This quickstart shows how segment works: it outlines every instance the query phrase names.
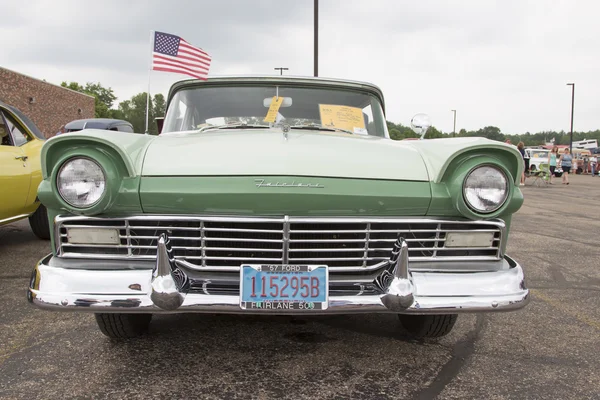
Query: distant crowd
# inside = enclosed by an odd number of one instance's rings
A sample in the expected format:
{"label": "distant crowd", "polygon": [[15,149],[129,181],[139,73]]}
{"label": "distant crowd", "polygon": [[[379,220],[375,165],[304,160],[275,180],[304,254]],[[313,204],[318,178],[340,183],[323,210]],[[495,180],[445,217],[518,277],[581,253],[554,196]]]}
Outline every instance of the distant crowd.
{"label": "distant crowd", "polygon": [[[562,177],[562,184],[569,185],[569,175],[573,170],[574,174],[578,168],[577,160],[574,159],[569,148],[565,148],[563,152],[559,154],[559,147],[555,145],[548,154],[547,164],[540,164],[539,172],[549,174],[549,184],[554,184],[553,178]],[[589,156],[585,155],[582,159],[582,169],[581,173],[585,175],[589,174],[594,178],[598,173],[598,160],[596,154]],[[520,186],[524,186],[526,177],[530,171],[530,167],[529,163],[530,159],[528,154],[525,150],[525,144],[521,141],[516,146],[522,156],[524,167],[520,182]],[[510,138],[504,143],[512,145]]]}

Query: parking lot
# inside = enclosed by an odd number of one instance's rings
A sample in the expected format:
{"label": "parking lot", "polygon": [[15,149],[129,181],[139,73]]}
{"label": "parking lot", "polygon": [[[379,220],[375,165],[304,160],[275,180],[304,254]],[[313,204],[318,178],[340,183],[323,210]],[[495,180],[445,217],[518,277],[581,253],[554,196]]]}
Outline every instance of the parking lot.
{"label": "parking lot", "polygon": [[26,221],[0,227],[0,398],[33,399],[104,398],[287,398],[452,399],[579,399],[600,398],[600,212],[600,178],[573,176],[569,186],[561,185],[559,179],[550,187],[524,186],[525,206],[514,216],[508,247],[509,253],[524,266],[533,299],[525,309],[511,313],[461,315],[453,332],[440,340],[414,341],[407,338],[394,315],[364,315],[325,317],[286,317],[199,315],[169,315],[154,317],[149,334],[135,341],[114,342],[101,335],[91,314],[59,313],[39,310],[28,304],[25,295],[31,271],[36,261],[49,252],[49,243],[35,239]]}

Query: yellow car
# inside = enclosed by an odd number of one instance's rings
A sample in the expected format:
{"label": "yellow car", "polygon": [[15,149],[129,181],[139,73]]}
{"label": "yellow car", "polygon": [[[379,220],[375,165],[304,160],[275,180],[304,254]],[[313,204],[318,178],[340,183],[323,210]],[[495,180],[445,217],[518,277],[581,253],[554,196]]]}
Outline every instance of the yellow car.
{"label": "yellow car", "polygon": [[33,123],[17,109],[4,103],[0,102],[0,226],[9,223],[28,217],[32,229],[35,235],[43,239],[50,239],[48,216],[46,208],[40,203],[37,194],[37,189],[42,179],[41,164],[40,159],[41,149],[45,139],[43,135]]}

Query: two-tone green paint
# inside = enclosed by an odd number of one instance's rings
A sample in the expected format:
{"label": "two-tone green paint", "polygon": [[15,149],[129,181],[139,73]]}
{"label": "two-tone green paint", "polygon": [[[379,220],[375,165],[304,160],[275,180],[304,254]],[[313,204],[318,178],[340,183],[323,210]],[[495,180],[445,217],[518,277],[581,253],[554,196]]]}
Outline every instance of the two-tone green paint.
{"label": "two-tone green paint", "polygon": [[[59,154],[56,154],[55,167],[49,170],[49,176],[42,181],[38,189],[38,196],[43,204],[50,210],[61,210],[69,213],[83,215],[95,215],[109,210],[113,213],[137,213],[141,212],[139,197],[140,176],[129,176],[129,172],[121,159],[116,157],[114,152],[108,151],[102,147],[87,148],[83,151],[81,147],[67,148]],[[100,165],[106,176],[106,189],[99,201],[87,208],[80,208],[74,207],[67,203],[60,197],[57,186],[57,177],[61,166],[70,159],[84,157],[95,161]]]}
{"label": "two-tone green paint", "polygon": [[521,174],[524,168],[524,163],[521,155],[515,146],[505,144],[500,142],[478,137],[465,137],[467,138],[436,139],[416,141],[410,141],[412,147],[418,150],[422,156],[430,176],[432,182],[439,183],[447,179],[447,177],[454,174],[456,169],[461,167],[463,161],[469,158],[479,156],[493,157],[509,171],[515,183],[520,182]]}
{"label": "two-tone green paint", "polygon": [[[316,216],[422,216],[426,214],[431,200],[430,182],[410,182],[357,179],[319,178],[287,176],[262,176],[248,177],[239,177],[142,177],[140,191],[142,206],[144,213],[166,214],[275,215]],[[317,184],[323,187],[268,187],[256,185],[261,181],[272,183],[306,183]]]}
{"label": "two-tone green paint", "polygon": [[127,176],[132,177],[141,175],[143,160],[148,145],[158,137],[154,136],[111,131],[90,129],[56,136],[47,141],[42,149],[41,159],[43,179],[47,179],[63,157],[65,151],[70,150],[85,157],[90,149],[95,149],[110,156],[114,162],[125,169]]}
{"label": "two-tone green paint", "polygon": [[[363,138],[352,135],[309,132],[291,134],[286,141],[279,128],[254,132],[215,132],[208,134],[185,132],[158,137],[105,131],[86,131],[62,135],[47,142],[42,151],[43,181],[39,188],[39,199],[48,207],[50,219],[59,214],[102,215],[133,215],[143,213],[180,214],[333,216],[429,216],[465,217],[470,219],[501,218],[510,223],[510,217],[523,203],[522,195],[516,184],[522,170],[522,158],[514,147],[480,138],[464,138],[398,142],[379,138]],[[95,206],[82,210],[70,206],[61,199],[56,188],[56,176],[62,164],[72,157],[88,157],[100,163],[107,176],[107,192]],[[477,215],[465,205],[462,193],[464,178],[473,167],[482,164],[492,164],[502,169],[510,178],[509,201],[493,214]],[[263,179],[267,182],[318,184],[324,187],[258,187],[255,179]]]}

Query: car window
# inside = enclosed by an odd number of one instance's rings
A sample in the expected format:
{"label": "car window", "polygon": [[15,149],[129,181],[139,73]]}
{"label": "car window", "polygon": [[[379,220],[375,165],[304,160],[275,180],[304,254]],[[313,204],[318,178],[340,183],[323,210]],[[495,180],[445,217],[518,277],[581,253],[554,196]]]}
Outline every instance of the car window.
{"label": "car window", "polygon": [[[179,90],[171,99],[163,127],[163,133],[189,130],[204,129],[223,124],[229,125],[240,124],[264,126],[268,129],[281,121],[293,128],[304,129],[314,127],[333,128],[356,134],[387,137],[387,130],[381,104],[377,98],[369,92],[350,89],[319,87],[309,87],[295,86],[291,83],[278,85],[235,85],[208,87],[196,87]],[[268,111],[277,97],[282,99],[270,121],[266,119]]]}
{"label": "car window", "polygon": [[12,146],[12,141],[10,135],[7,133],[9,132],[4,121],[4,119],[1,111],[0,114],[0,145],[8,146]]}
{"label": "car window", "polygon": [[12,136],[13,142],[15,146],[20,146],[26,143],[31,139],[22,129],[10,115],[5,113],[5,119],[7,126],[8,130]]}

